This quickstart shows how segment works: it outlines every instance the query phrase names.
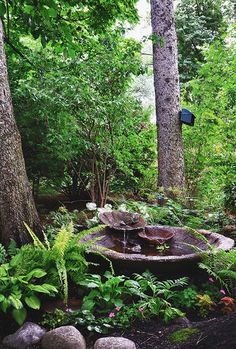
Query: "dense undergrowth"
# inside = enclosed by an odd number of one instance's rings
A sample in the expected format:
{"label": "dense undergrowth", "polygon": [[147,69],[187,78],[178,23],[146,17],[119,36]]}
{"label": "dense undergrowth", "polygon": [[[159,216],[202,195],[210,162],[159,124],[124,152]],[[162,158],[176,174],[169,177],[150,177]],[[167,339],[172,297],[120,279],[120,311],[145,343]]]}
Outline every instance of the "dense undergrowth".
{"label": "dense undergrowth", "polygon": [[[110,263],[110,271],[102,272],[100,267],[88,261],[87,252],[91,251],[102,256],[102,248],[95,248],[97,238],[87,241],[83,239],[88,235],[104,228],[98,224],[98,216],[101,211],[112,210],[112,206],[108,205],[102,209],[97,208],[95,204],[88,204],[87,209],[82,212],[75,211],[70,212],[64,207],[51,214],[50,223],[45,230],[45,237],[43,242],[39,241],[33,232],[27,227],[28,231],[32,238],[33,243],[18,248],[13,240],[6,251],[2,245],[0,251],[0,306],[1,312],[10,312],[18,324],[22,324],[27,318],[28,309],[40,310],[42,300],[53,297],[61,298],[66,305],[70,296],[80,300],[80,305],[77,310],[67,310],[57,309],[52,313],[45,313],[42,322],[47,327],[52,328],[64,324],[73,324],[79,328],[83,328],[100,333],[107,333],[113,328],[121,328],[128,327],[138,319],[146,321],[152,318],[162,319],[166,323],[185,314],[194,315],[203,319],[211,314],[223,314],[235,311],[236,249],[226,252],[220,250],[211,254],[202,254],[202,261],[198,266],[204,271],[201,283],[195,281],[188,277],[182,277],[178,279],[163,279],[147,271],[142,274],[126,275],[115,274]],[[127,201],[114,208],[137,212],[143,215],[149,224],[181,225],[195,227],[201,227],[217,226],[215,221],[208,220],[205,215],[201,215],[188,209],[184,209],[181,205],[169,200],[166,206],[148,205],[142,202]],[[77,232],[81,226],[85,227],[83,231]]]}

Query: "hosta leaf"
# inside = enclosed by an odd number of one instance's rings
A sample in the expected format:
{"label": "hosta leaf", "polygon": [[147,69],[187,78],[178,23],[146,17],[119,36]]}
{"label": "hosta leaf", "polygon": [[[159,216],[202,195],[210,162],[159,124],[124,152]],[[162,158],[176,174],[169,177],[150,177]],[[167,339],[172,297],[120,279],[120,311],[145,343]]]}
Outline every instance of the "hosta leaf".
{"label": "hosta leaf", "polygon": [[25,308],[20,308],[22,309],[15,309],[12,311],[12,315],[15,321],[21,326],[24,322],[26,318],[27,314],[27,312]]}
{"label": "hosta leaf", "polygon": [[25,298],[25,302],[30,308],[38,310],[39,308],[40,310],[40,307],[41,303],[39,298],[37,296],[33,295],[29,297],[27,297]]}

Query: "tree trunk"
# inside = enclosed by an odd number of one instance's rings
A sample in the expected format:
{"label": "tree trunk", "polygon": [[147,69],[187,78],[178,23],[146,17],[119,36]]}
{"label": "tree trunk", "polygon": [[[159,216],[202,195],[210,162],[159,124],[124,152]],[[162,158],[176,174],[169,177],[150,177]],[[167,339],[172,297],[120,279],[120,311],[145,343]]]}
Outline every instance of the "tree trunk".
{"label": "tree trunk", "polygon": [[6,60],[4,49],[4,40],[3,25],[0,18],[0,241],[6,246],[12,238],[20,245],[30,241],[29,235],[26,231],[23,222],[25,222],[36,232],[40,232],[40,224],[33,198],[31,189],[28,182],[22,150],[20,135],[14,118],[13,109],[8,79]]}
{"label": "tree trunk", "polygon": [[[177,39],[175,27],[174,16],[173,0],[151,0],[151,16],[153,36],[153,53],[154,81],[156,101],[157,128],[158,136],[158,186],[164,188],[167,193],[174,189],[184,190],[185,185],[184,158],[182,140],[182,130],[181,123],[179,119],[180,103],[179,75],[178,70]],[[158,36],[163,41],[163,45],[157,40]]]}

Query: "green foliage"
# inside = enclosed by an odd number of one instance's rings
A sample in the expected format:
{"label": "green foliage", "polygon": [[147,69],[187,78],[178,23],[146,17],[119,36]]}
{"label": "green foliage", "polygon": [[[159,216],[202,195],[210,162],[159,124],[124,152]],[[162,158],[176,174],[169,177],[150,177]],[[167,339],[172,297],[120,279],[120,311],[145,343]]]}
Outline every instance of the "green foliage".
{"label": "green foliage", "polygon": [[[129,93],[129,85],[133,76],[142,73],[140,54],[141,45],[130,39],[124,38],[122,30],[118,28],[100,35],[89,37],[90,44],[84,47],[84,51],[78,59],[66,59],[57,55],[49,48],[31,53],[32,59],[39,68],[41,64],[48,69],[38,76],[37,68],[28,70],[14,55],[10,61],[10,77],[15,111],[22,137],[24,154],[29,175],[33,182],[36,191],[39,182],[44,178],[53,182],[55,186],[63,188],[67,194],[73,197],[81,193],[88,192],[94,202],[94,196],[99,206],[105,205],[107,190],[125,191],[123,190],[138,191],[141,183],[150,187],[154,184],[155,164],[155,128],[150,123],[150,112],[143,110],[142,105]],[[27,46],[32,46],[30,40]]]}
{"label": "green foliage", "polygon": [[204,318],[205,317],[207,317],[210,312],[214,310],[215,304],[214,302],[208,294],[199,294],[197,297],[197,305],[199,309],[199,315]]}
{"label": "green foliage", "polygon": [[[113,25],[117,20],[121,21],[129,20],[131,23],[137,21],[137,13],[135,7],[136,0],[123,1],[125,0],[105,1],[89,1],[85,0],[81,1],[79,8],[77,1],[62,1],[56,0],[35,2],[31,0],[27,1],[23,0],[8,4],[8,7],[5,6],[5,2],[1,0],[0,5],[1,16],[5,21],[5,25],[7,28],[7,32],[10,31],[15,40],[19,39],[20,35],[25,34],[31,34],[35,39],[39,39],[44,48],[48,44],[53,45],[58,54],[63,53],[70,57],[75,57],[80,50],[77,41],[86,41],[89,32],[98,33]],[[6,21],[9,15],[11,18],[11,22]],[[9,13],[6,12],[9,7]]]}
{"label": "green foliage", "polygon": [[211,44],[217,39],[219,39],[226,29],[226,25],[224,19],[222,11],[222,0],[202,0],[198,1],[194,0],[181,0],[178,4],[175,14],[176,20],[176,25],[178,40],[179,62],[179,66],[181,81],[184,82],[188,81],[195,77],[200,63],[204,62],[204,56],[203,52],[204,46]]}
{"label": "green foliage", "polygon": [[40,269],[32,269],[29,273],[25,274],[17,274],[14,268],[14,264],[8,263],[0,265],[0,310],[4,312],[10,311],[15,321],[20,325],[25,321],[27,314],[27,307],[38,310],[40,308],[41,302],[38,294],[44,294],[49,296],[53,296],[57,293],[57,289],[49,283],[44,283],[40,280],[47,274],[44,270]]}
{"label": "green foliage", "polygon": [[144,202],[128,200],[118,206],[118,210],[119,209],[135,213],[136,212],[142,215],[142,217],[146,220],[147,224],[154,225],[159,225],[180,226],[178,225],[187,226],[190,228],[197,228],[207,226],[205,222],[205,212],[202,210],[190,209],[175,201],[170,199],[164,198],[165,202],[164,205],[155,204],[147,204]]}
{"label": "green foliage", "polygon": [[6,250],[2,244],[0,244],[0,264],[4,263],[5,262],[7,253]]}
{"label": "green foliage", "polygon": [[11,257],[12,257],[16,254],[18,249],[17,250],[17,245],[15,240],[11,239],[11,240],[8,246],[7,251],[7,255]]}
{"label": "green foliage", "polygon": [[[86,252],[93,249],[97,239],[91,239],[86,241],[86,236],[98,231],[105,226],[99,226],[94,229],[86,230],[76,235],[73,234],[73,226],[71,222],[67,227],[63,227],[57,231],[54,240],[49,242],[45,236],[46,240],[40,243],[34,233],[30,231],[34,244],[22,246],[10,262],[17,275],[27,274],[34,268],[42,268],[47,274],[47,281],[54,285],[60,290],[61,295],[66,303],[68,298],[68,276],[76,283],[83,279],[89,265],[86,258]],[[99,254],[99,250],[94,250],[95,253]]]}
{"label": "green foliage", "polygon": [[210,254],[203,254],[203,259],[201,263],[199,263],[199,267],[204,270],[217,281],[218,281],[220,285],[226,288],[229,293],[233,295],[235,293],[236,277],[236,250],[235,248],[227,252],[222,250],[214,251]]}
{"label": "green foliage", "polygon": [[88,310],[92,312],[97,312],[101,314],[107,313],[112,311],[117,307],[121,307],[125,304],[123,298],[127,292],[127,290],[124,285],[125,276],[115,276],[109,272],[104,273],[106,280],[104,283],[99,275],[92,275],[87,278],[79,283],[81,285],[91,290],[89,294],[83,298],[83,303],[80,310]]}
{"label": "green foliage", "polygon": [[[67,322],[72,324],[85,326],[91,331],[95,331],[101,333],[107,333],[110,328],[122,327],[129,327],[132,321],[138,318],[143,319],[148,319],[155,316],[163,318],[167,322],[178,316],[182,316],[184,314],[172,305],[172,300],[174,300],[177,290],[187,284],[187,278],[183,278],[175,280],[158,281],[156,277],[148,271],[141,275],[135,274],[133,279],[122,276],[115,276],[110,273],[104,273],[105,281],[98,275],[90,275],[78,284],[87,288],[90,292],[84,297],[80,310],[69,313]],[[132,302],[129,301],[132,296]]]}
{"label": "green foliage", "polygon": [[185,310],[192,309],[196,308],[197,302],[197,297],[198,293],[195,287],[189,287],[179,291],[175,296],[175,303],[178,308]]}
{"label": "green foliage", "polygon": [[179,330],[175,331],[168,336],[169,340],[174,343],[180,343],[185,342],[193,335],[199,332],[199,330],[195,328],[186,328]]}
{"label": "green foliage", "polygon": [[202,206],[207,206],[223,207],[225,199],[224,189],[228,195],[229,201],[233,205],[232,201],[234,195],[232,190],[232,199],[229,196],[229,188],[233,188],[236,164],[235,150],[235,121],[235,76],[236,62],[235,47],[229,36],[224,43],[217,42],[204,52],[205,62],[199,69],[197,78],[188,83],[185,87],[184,101],[183,105],[193,111],[197,118],[196,124],[193,129],[189,128],[184,128],[184,139],[187,179],[190,196],[197,196],[201,200]]}
{"label": "green foliage", "polygon": [[59,327],[66,324],[67,320],[66,321],[67,316],[65,312],[64,311],[60,309],[56,309],[53,313],[46,313],[43,315],[43,319],[41,323],[44,326],[46,326],[50,328],[50,329],[54,329],[57,327]]}

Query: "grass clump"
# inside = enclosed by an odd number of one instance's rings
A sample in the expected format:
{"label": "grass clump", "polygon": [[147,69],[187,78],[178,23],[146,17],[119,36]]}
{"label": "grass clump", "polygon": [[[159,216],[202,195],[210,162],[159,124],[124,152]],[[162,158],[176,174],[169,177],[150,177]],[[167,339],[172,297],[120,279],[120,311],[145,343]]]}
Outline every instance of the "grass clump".
{"label": "grass clump", "polygon": [[170,341],[174,343],[178,343],[187,341],[189,337],[199,332],[199,330],[195,328],[186,328],[179,330],[175,331],[168,337]]}

